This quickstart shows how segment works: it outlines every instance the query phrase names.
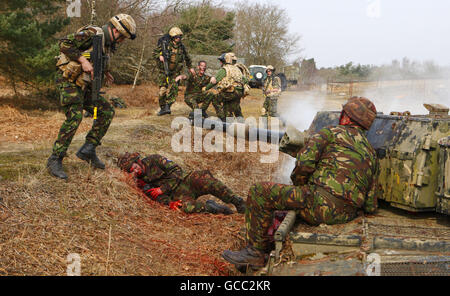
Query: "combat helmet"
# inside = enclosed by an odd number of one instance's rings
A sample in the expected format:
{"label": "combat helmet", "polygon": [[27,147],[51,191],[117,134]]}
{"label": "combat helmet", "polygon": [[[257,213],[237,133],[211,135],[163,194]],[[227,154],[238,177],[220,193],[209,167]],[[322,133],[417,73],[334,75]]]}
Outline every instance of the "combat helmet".
{"label": "combat helmet", "polygon": [[178,37],[176,36],[182,37],[183,33],[180,28],[176,27],[172,27],[169,31],[169,34],[171,38],[173,38]]}
{"label": "combat helmet", "polygon": [[227,56],[228,54],[228,58],[231,59],[231,63],[234,64],[236,64],[238,59],[237,58],[235,54],[236,53],[230,52],[228,53],[227,54],[225,58],[227,61]]}
{"label": "combat helmet", "polygon": [[136,24],[134,20],[130,15],[126,14],[120,14],[116,15],[110,19],[110,23],[124,36],[129,39],[134,40],[136,37]]}
{"label": "combat helmet", "polygon": [[217,59],[220,61],[225,64],[232,64],[234,60],[237,61],[237,59],[234,53],[224,53]]}
{"label": "combat helmet", "polygon": [[136,152],[131,154],[127,152],[125,152],[125,153],[119,156],[117,164],[119,168],[127,172],[129,172],[133,164],[133,163],[137,162],[140,158],[140,153],[138,153]]}
{"label": "combat helmet", "polygon": [[374,120],[375,120],[377,111],[374,104],[368,99],[363,97],[352,97],[343,107],[343,111],[353,120],[365,129],[369,130]]}
{"label": "combat helmet", "polygon": [[268,65],[266,69],[266,73],[268,70],[272,71],[273,74],[276,70],[274,66],[270,65]]}

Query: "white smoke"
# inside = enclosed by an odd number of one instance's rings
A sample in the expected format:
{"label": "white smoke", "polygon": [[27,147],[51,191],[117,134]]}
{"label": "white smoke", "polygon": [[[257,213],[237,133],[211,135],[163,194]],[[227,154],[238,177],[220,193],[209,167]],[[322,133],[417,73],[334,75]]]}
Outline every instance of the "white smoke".
{"label": "white smoke", "polygon": [[[286,123],[287,125],[291,125],[300,131],[307,130],[311,124],[318,111],[333,111],[340,110],[343,103],[345,103],[345,100],[327,100],[324,94],[317,92],[285,92],[279,100],[278,106],[281,117]],[[272,181],[275,182],[285,184],[291,184],[290,176],[295,166],[295,158],[289,156],[283,153],[281,153],[279,164],[277,171],[273,176]]]}
{"label": "white smoke", "polygon": [[413,80],[391,81],[381,81],[372,87],[362,91],[360,95],[364,96],[373,101],[378,111],[387,114],[394,111],[399,112],[409,111],[414,115],[425,115],[429,112],[424,108],[423,104],[441,104],[450,107],[450,81],[441,79],[437,80]]}

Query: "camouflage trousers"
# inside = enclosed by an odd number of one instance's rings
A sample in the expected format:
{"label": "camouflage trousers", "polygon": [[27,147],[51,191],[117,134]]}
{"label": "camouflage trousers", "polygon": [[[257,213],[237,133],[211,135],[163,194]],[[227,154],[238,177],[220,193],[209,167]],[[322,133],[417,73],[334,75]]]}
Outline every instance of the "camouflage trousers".
{"label": "camouflage trousers", "polygon": [[159,94],[158,92],[159,100],[159,106],[162,107],[167,104],[171,105],[175,102],[178,95],[179,89],[179,83],[174,81],[177,76],[178,75],[175,75],[169,76],[169,80],[167,82],[167,78],[164,73],[160,73],[158,76]]}
{"label": "camouflage trousers", "polygon": [[243,91],[236,91],[228,93],[229,92],[224,92],[220,93],[214,97],[212,103],[216,111],[216,115],[220,118],[233,117],[243,117],[243,116],[240,104],[241,99],[243,96]]}
{"label": "camouflage trousers", "polygon": [[356,218],[357,214],[355,210],[350,211],[347,207],[343,207],[341,203],[337,203],[335,198],[331,199],[320,194],[316,189],[315,185],[294,186],[267,182],[253,184],[249,191],[247,201],[247,207],[245,215],[245,220],[247,231],[247,239],[248,243],[256,248],[266,252],[270,251],[270,238],[267,233],[272,224],[274,211],[280,210],[295,210],[301,219],[312,225],[318,225],[324,223],[329,225],[346,223]]}
{"label": "camouflage trousers", "polygon": [[205,212],[205,203],[197,200],[201,196],[210,194],[218,198],[224,202],[229,204],[234,194],[231,189],[230,189],[219,180],[214,177],[207,169],[202,171],[194,171],[183,180],[177,187],[173,193],[173,200],[182,200],[182,205],[181,210],[187,213],[194,213]]}
{"label": "camouflage trousers", "polygon": [[101,144],[101,140],[106,133],[111,123],[115,113],[114,109],[106,99],[100,96],[95,105],[93,103],[91,99],[91,93],[89,88],[83,90],[75,84],[64,79],[60,76],[57,81],[57,86],[60,92],[60,102],[66,118],[60,129],[57,139],[53,146],[53,154],[60,155],[65,155],[79,126],[81,123],[83,116],[83,109],[94,115],[94,107],[97,106],[97,118],[94,122],[91,129],[86,136],[86,142],[89,142],[97,146]]}
{"label": "camouflage trousers", "polygon": [[[186,103],[192,110],[196,109],[201,109],[206,111],[214,99],[214,95],[207,93],[201,93],[197,94],[191,94],[185,95],[184,99]],[[200,108],[199,104],[202,104]]]}
{"label": "camouflage trousers", "polygon": [[265,110],[265,114],[261,115],[267,117],[269,116],[272,117],[278,117],[277,109],[278,97],[266,97],[264,102],[263,107]]}

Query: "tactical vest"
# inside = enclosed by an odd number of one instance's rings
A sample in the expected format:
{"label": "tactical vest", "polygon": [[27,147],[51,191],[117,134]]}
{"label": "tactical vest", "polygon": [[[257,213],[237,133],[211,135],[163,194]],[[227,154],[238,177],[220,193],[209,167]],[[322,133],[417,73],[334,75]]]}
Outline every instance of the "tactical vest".
{"label": "tactical vest", "polygon": [[[272,91],[276,88],[273,87],[273,84],[275,80],[277,81],[279,86],[278,89],[280,89],[281,85],[281,81],[279,77],[275,76],[276,77],[272,76],[271,77],[267,77],[264,84],[264,90],[268,92]],[[265,95],[268,97],[275,97],[273,98],[280,96],[280,93],[273,93],[269,95]]]}
{"label": "tactical vest", "polygon": [[[65,54],[61,52],[58,58],[56,65],[62,72],[64,78],[80,87],[84,89],[86,85],[91,82],[91,78],[90,74],[83,72],[81,63],[77,61],[71,61]],[[109,58],[110,50],[105,45],[105,38],[104,33],[102,28],[88,25],[77,30],[76,35],[85,30],[88,30],[98,35],[102,36],[103,45],[102,48],[104,54]],[[82,52],[82,56],[86,57],[90,62],[90,55],[93,50],[92,45],[90,48]],[[106,68],[107,63],[106,61],[105,68]]]}
{"label": "tactical vest", "polygon": [[169,48],[168,48],[170,56],[169,62],[168,64],[170,72],[174,73],[178,73],[182,71],[185,53],[184,48],[182,44],[180,44],[176,47],[174,46],[172,42],[169,43]]}
{"label": "tactical vest", "polygon": [[235,88],[243,88],[243,75],[241,71],[236,65],[227,64],[222,67],[226,70],[226,76],[218,83],[217,88],[219,92],[234,92]]}

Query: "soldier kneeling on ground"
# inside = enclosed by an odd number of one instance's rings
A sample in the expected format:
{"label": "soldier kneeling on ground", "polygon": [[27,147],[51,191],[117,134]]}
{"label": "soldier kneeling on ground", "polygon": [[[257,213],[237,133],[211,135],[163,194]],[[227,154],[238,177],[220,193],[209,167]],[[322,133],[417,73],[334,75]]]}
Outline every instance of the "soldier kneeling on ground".
{"label": "soldier kneeling on ground", "polygon": [[371,214],[377,210],[377,179],[379,171],[379,166],[375,151],[369,142],[365,134],[372,124],[376,116],[376,109],[373,103],[367,99],[353,97],[344,105],[341,114],[339,125],[326,127],[314,134],[296,156],[296,165],[291,175],[291,179],[294,185],[288,185],[266,182],[254,184],[249,190],[245,217],[247,232],[246,238],[248,245],[239,251],[226,250],[222,255],[224,259],[233,264],[239,269],[249,267],[255,270],[264,266],[271,247],[269,238],[266,234],[272,223],[272,216],[276,210],[295,210],[302,220],[312,225],[346,223],[356,218],[361,210]]}
{"label": "soldier kneeling on ground", "polygon": [[163,156],[156,154],[150,155],[142,159],[139,153],[131,153],[126,152],[118,157],[118,166],[123,170],[134,175],[137,180],[138,185],[143,191],[148,196],[153,200],[177,209],[179,208],[186,213],[193,213],[206,212],[216,214],[224,214],[228,215],[234,213],[229,207],[219,204],[212,200],[209,200],[204,203],[197,200],[200,196],[211,194],[226,203],[230,203],[235,206],[238,213],[245,213],[245,203],[243,199],[235,194],[219,180],[214,177],[208,170],[188,172],[185,172],[179,165]]}

